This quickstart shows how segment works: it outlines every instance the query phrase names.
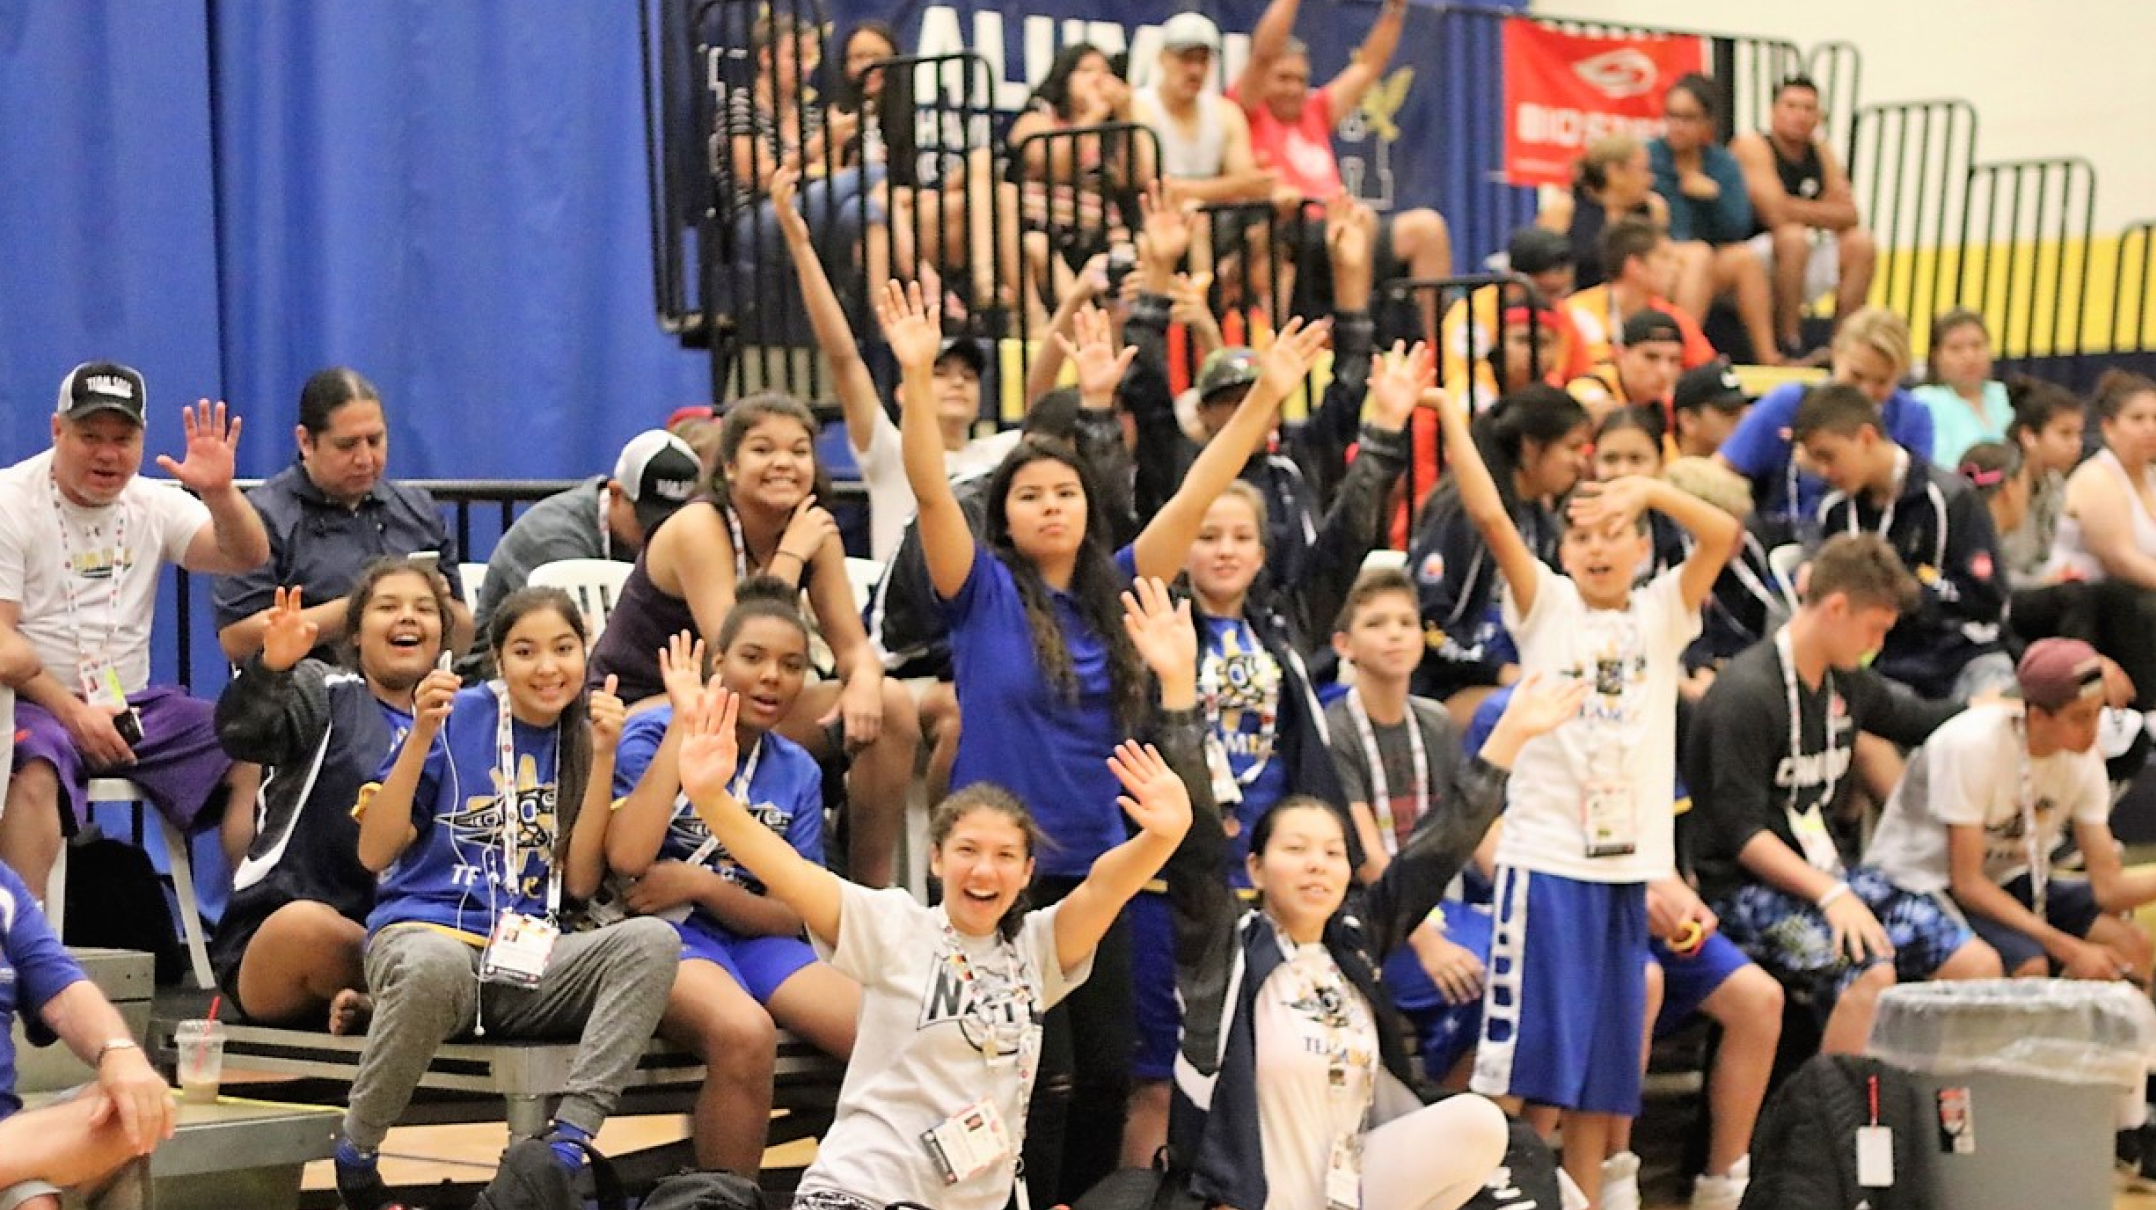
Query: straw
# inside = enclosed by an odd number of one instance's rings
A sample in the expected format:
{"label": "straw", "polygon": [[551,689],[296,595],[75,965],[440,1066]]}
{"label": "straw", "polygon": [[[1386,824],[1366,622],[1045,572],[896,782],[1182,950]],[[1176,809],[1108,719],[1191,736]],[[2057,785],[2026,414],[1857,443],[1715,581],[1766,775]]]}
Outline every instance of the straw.
{"label": "straw", "polygon": [[217,1021],[221,1006],[222,1000],[221,993],[214,993],[205,1017],[211,1021]]}

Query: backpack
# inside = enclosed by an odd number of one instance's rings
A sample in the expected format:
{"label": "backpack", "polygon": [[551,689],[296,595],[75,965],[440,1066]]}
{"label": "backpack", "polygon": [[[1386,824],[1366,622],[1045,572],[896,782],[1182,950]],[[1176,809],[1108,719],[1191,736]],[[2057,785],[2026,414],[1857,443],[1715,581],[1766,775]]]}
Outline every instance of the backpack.
{"label": "backpack", "polygon": [[162,881],[144,849],[103,836],[75,842],[67,851],[65,945],[143,951],[152,954],[157,986],[176,985],[187,972],[187,955],[179,940],[174,917]]}
{"label": "backpack", "polygon": [[[1752,1151],[1752,1176],[1741,1204],[1744,1210],[1901,1210],[1929,1205],[1928,1175],[1918,1138],[1929,1128],[1918,1093],[1908,1074],[1871,1058],[1822,1054],[1809,1059],[1772,1097],[1761,1116]],[[1870,1121],[1870,1086],[1875,1077],[1878,1082],[1879,1123],[1892,1129],[1895,1185],[1881,1189],[1859,1185],[1855,1165],[1856,1130]]]}
{"label": "backpack", "polygon": [[640,1203],[639,1210],[764,1210],[765,1202],[759,1186],[743,1177],[727,1172],[685,1171],[659,1181]]}
{"label": "backpack", "polygon": [[[548,1140],[526,1138],[513,1141],[502,1155],[496,1174],[475,1200],[474,1210],[584,1210],[584,1200],[576,1191],[574,1177],[562,1167]],[[588,1143],[577,1143],[589,1159],[598,1210],[627,1210],[622,1187],[610,1161]]]}

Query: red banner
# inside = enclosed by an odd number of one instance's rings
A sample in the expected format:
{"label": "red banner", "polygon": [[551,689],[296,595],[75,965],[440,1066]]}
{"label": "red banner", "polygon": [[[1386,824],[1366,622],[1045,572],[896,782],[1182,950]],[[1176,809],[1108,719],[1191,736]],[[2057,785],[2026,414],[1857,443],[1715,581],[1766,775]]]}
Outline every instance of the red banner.
{"label": "red banner", "polygon": [[1703,47],[1694,37],[1601,37],[1558,32],[1528,19],[1514,18],[1505,22],[1504,61],[1505,169],[1512,185],[1570,185],[1573,164],[1589,141],[1609,133],[1630,133],[1645,139],[1660,135],[1663,93],[1682,75],[1702,70]]}

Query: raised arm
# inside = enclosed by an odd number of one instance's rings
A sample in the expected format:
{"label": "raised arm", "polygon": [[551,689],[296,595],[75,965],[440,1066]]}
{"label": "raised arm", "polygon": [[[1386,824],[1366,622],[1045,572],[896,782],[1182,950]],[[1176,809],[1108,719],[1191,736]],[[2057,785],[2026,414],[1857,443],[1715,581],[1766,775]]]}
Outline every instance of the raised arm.
{"label": "raised arm", "polygon": [[1407,8],[1406,0],[1384,0],[1378,17],[1348,66],[1335,76],[1328,86],[1333,118],[1336,125],[1357,108],[1363,96],[1381,75],[1395,52],[1402,34]]}
{"label": "raised arm", "polygon": [[819,349],[830,366],[851,445],[857,455],[866,451],[874,428],[881,415],[881,404],[874,381],[866,366],[843,309],[813,246],[809,226],[794,204],[801,173],[790,166],[773,174],[769,189],[770,200],[799,281],[804,306]]}
{"label": "raised arm", "polygon": [[181,561],[186,570],[199,573],[230,574],[251,570],[270,558],[270,543],[261,517],[234,484],[235,455],[242,422],[237,416],[227,417],[226,404],[203,400],[181,412],[186,445],[184,461],[160,454],[156,462],[172,479],[194,492],[208,509],[212,520],[192,538]]}
{"label": "raised arm", "polygon": [[1434,390],[1429,397],[1438,410],[1447,465],[1453,473],[1463,509],[1476,526],[1511,591],[1520,616],[1532,613],[1539,580],[1539,561],[1519,533],[1470,430],[1465,412],[1454,393]]}
{"label": "raised arm", "polygon": [[688,710],[678,713],[675,724],[682,732],[678,764],[682,784],[705,827],[725,846],[732,857],[764,883],[769,894],[798,912],[806,928],[826,946],[837,947],[841,922],[841,887],[837,876],[803,857],[782,837],[751,815],[728,789],[738,761],[738,699],[714,679]]}
{"label": "raised arm", "polygon": [[618,678],[610,673],[601,689],[591,692],[588,699],[588,724],[592,758],[588,777],[569,840],[563,884],[568,896],[586,901],[598,892],[606,871],[606,840],[610,823],[615,762],[625,714],[624,704],[616,694]]}
{"label": "raised arm", "polygon": [[1651,508],[1673,519],[1696,540],[1681,569],[1680,593],[1687,610],[1699,610],[1741,540],[1741,528],[1736,519],[1714,505],[1681,490],[1663,479],[1626,476],[1590,486],[1575,495],[1570,504],[1570,523],[1592,526],[1635,523],[1643,510]]}
{"label": "raised arm", "polygon": [[1206,510],[1243,468],[1262,436],[1271,429],[1281,402],[1303,380],[1325,342],[1330,325],[1324,322],[1305,326],[1299,318],[1289,320],[1261,361],[1260,375],[1225,426],[1202,450],[1179,487],[1132,544],[1138,576],[1173,577],[1183,564]]}
{"label": "raised arm", "polygon": [[892,280],[877,299],[878,316],[886,338],[901,366],[901,446],[908,480],[918,505],[918,530],[931,581],[939,598],[950,600],[963,588],[974,561],[974,537],[948,481],[940,431],[935,412],[933,369],[941,334],[925,306],[918,282],[904,288]]}
{"label": "raised arm", "polygon": [[275,604],[267,613],[260,654],[246,660],[218,698],[214,717],[220,746],[237,759],[272,765],[290,762],[321,738],[329,716],[328,699],[318,665],[300,666],[317,639],[317,629],[302,604],[300,589],[277,587]]}
{"label": "raised arm", "polygon": [[428,674],[415,692],[413,724],[381,784],[363,792],[355,811],[359,821],[358,856],[361,865],[378,875],[395,862],[417,833],[413,820],[415,797],[428,756],[445,720],[450,716],[461,681],[452,673],[438,669]]}
{"label": "raised arm", "polygon": [[632,788],[620,798],[607,832],[606,857],[611,870],[627,878],[641,877],[656,859],[673,816],[680,787],[677,761],[681,740],[680,720],[687,708],[700,698],[704,683],[705,643],[685,631],[670,637],[668,647],[658,652],[658,666],[672,712],[662,738]]}
{"label": "raised arm", "polygon": [[1230,91],[1246,111],[1264,103],[1262,93],[1266,73],[1287,50],[1299,10],[1300,0],[1271,0],[1251,32],[1248,59]]}

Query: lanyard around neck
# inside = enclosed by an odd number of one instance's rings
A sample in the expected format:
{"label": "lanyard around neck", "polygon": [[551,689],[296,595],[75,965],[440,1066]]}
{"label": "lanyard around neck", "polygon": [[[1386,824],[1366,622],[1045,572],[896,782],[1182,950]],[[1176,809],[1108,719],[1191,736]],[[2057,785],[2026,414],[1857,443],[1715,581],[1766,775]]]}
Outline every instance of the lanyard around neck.
{"label": "lanyard around neck", "polygon": [[[1397,856],[1399,847],[1389,785],[1380,750],[1358,687],[1349,689],[1348,698],[1349,715],[1356,725],[1368,766],[1372,801],[1370,805],[1377,822],[1380,841],[1389,856]],[[1412,766],[1412,796],[1415,813],[1412,823],[1420,821],[1430,808],[1430,791],[1426,749],[1410,702],[1404,721],[1409,741]]]}
{"label": "lanyard around neck", "polygon": [[[126,505],[122,499],[108,506],[114,527],[113,540],[106,552],[108,557],[107,576],[108,593],[105,635],[94,654],[87,649],[77,579],[88,566],[80,567],[70,539],[70,523],[56,479],[49,476],[47,480],[48,498],[54,513],[62,558],[61,585],[70,628],[75,637],[79,662],[106,663],[113,659],[112,647],[119,628],[122,569],[121,561],[126,552]],[[84,551],[84,561],[95,558],[95,551]]]}
{"label": "lanyard around neck", "polygon": [[[517,839],[521,824],[520,790],[514,741],[512,712],[505,683],[497,680],[491,683],[497,706],[496,747],[496,771],[502,818],[502,840],[505,877],[513,887],[520,879],[523,855]],[[548,880],[546,903],[549,920],[559,917],[562,900],[562,880],[561,865],[552,851],[546,853]],[[559,795],[560,722],[558,718],[553,728],[555,748],[554,773],[557,784],[557,820],[561,806]]]}
{"label": "lanyard around neck", "polygon": [[[1775,643],[1782,670],[1787,700],[1789,724],[1790,782],[1785,808],[1792,830],[1802,839],[1801,819],[1805,813],[1799,811],[1798,806],[1803,759],[1801,731],[1802,710],[1798,676],[1789,629],[1786,624],[1775,633]],[[1826,804],[1831,803],[1838,779],[1836,766],[1838,753],[1831,708],[1835,695],[1832,667],[1823,670],[1820,690],[1829,705],[1822,718],[1823,748],[1821,759],[1822,793],[1812,809],[1822,815]],[[1818,865],[1807,847],[1805,854],[1808,864]]]}

